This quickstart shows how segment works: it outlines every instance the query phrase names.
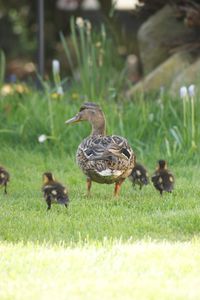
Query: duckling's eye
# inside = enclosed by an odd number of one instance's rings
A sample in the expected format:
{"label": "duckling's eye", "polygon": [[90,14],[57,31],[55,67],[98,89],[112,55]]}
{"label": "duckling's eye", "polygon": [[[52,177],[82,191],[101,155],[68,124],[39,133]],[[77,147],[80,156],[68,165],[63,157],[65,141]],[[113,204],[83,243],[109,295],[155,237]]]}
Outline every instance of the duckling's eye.
{"label": "duckling's eye", "polygon": [[121,153],[122,153],[128,158],[130,158],[130,154],[128,150],[124,148],[121,149]]}

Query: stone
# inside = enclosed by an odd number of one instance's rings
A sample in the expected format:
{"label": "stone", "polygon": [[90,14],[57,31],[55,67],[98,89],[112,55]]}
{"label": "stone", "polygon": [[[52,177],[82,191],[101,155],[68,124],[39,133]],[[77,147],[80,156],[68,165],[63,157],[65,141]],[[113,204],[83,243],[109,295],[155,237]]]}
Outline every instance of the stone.
{"label": "stone", "polygon": [[180,74],[186,69],[188,68],[192,61],[192,57],[186,52],[181,52],[173,55],[169,58],[163,63],[161,64],[144,78],[144,79],[135,85],[127,92],[126,96],[129,98],[135,95],[136,94],[143,92],[157,92],[159,91],[161,87],[168,88],[171,86],[176,77]]}
{"label": "stone", "polygon": [[181,86],[189,86],[192,84],[198,84],[200,81],[200,59],[199,59],[189,66],[179,74],[178,75],[173,81],[170,87],[170,94],[172,94],[174,96],[179,96],[179,91]]}
{"label": "stone", "polygon": [[140,57],[143,70],[143,74],[146,75],[170,56],[169,50],[170,50],[176,46],[175,43],[185,40],[195,34],[192,29],[185,26],[183,22],[176,19],[175,12],[175,7],[168,5],[166,5],[152,16],[145,22],[141,26],[138,31],[138,41],[140,52]]}

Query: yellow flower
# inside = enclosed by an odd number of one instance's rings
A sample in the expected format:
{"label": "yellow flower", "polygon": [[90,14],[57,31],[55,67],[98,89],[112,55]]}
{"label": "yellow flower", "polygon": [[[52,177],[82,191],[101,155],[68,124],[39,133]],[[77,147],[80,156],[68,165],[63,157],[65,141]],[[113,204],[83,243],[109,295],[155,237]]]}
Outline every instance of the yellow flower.
{"label": "yellow flower", "polygon": [[22,94],[30,92],[30,91],[26,85],[24,84],[17,84],[13,85],[14,92],[15,91],[20,94]]}
{"label": "yellow flower", "polygon": [[71,96],[73,100],[75,100],[79,99],[79,94],[75,92],[74,93],[73,92]]}
{"label": "yellow flower", "polygon": [[62,97],[62,95],[56,92],[55,92],[51,94],[51,98],[54,100],[60,100]]}
{"label": "yellow flower", "polygon": [[9,84],[4,84],[1,89],[0,94],[3,96],[12,95],[14,92],[13,87]]}

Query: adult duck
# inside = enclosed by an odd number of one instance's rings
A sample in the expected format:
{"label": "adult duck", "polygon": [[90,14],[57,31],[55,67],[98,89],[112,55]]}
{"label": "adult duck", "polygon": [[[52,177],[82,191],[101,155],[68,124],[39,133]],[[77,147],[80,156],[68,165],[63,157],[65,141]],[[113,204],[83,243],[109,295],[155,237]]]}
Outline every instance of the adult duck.
{"label": "adult duck", "polygon": [[105,116],[100,106],[95,103],[87,102],[82,105],[78,113],[72,118],[65,122],[67,124],[76,123],[82,121],[88,121],[92,126],[92,131],[89,137],[85,138],[81,143],[78,148],[76,156],[77,162],[79,166],[87,177],[87,192],[90,193],[92,181],[99,183],[103,183],[110,184],[115,183],[114,195],[118,196],[121,185],[124,181],[131,173],[132,170],[135,165],[135,154],[125,138],[117,135],[106,135]]}

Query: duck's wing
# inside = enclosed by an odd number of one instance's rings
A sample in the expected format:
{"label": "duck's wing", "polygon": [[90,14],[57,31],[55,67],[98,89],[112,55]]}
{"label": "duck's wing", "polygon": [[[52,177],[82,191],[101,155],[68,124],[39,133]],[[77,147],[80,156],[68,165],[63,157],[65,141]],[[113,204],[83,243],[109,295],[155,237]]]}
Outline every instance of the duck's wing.
{"label": "duck's wing", "polygon": [[69,200],[66,188],[61,184],[57,182],[55,182],[55,183],[43,186],[43,190],[45,199],[48,197],[49,197],[53,200],[55,200],[59,203],[61,204],[65,204],[69,202]]}
{"label": "duck's wing", "polygon": [[173,190],[174,184],[174,177],[171,172],[165,171],[161,171],[163,172],[156,172],[151,178],[153,183],[156,188],[166,191],[171,192]]}
{"label": "duck's wing", "polygon": [[163,179],[164,183],[163,181],[164,188],[166,191],[171,192],[173,190],[174,186],[174,180],[175,182],[173,174],[170,172],[166,172],[164,175]]}
{"label": "duck's wing", "polygon": [[116,136],[104,136],[98,138],[92,137],[88,139],[87,139],[86,143],[81,143],[81,148],[85,157],[86,158],[90,161],[94,161],[101,160],[105,161],[116,162],[120,159],[126,161],[130,159],[134,154],[126,139],[122,137]]}

